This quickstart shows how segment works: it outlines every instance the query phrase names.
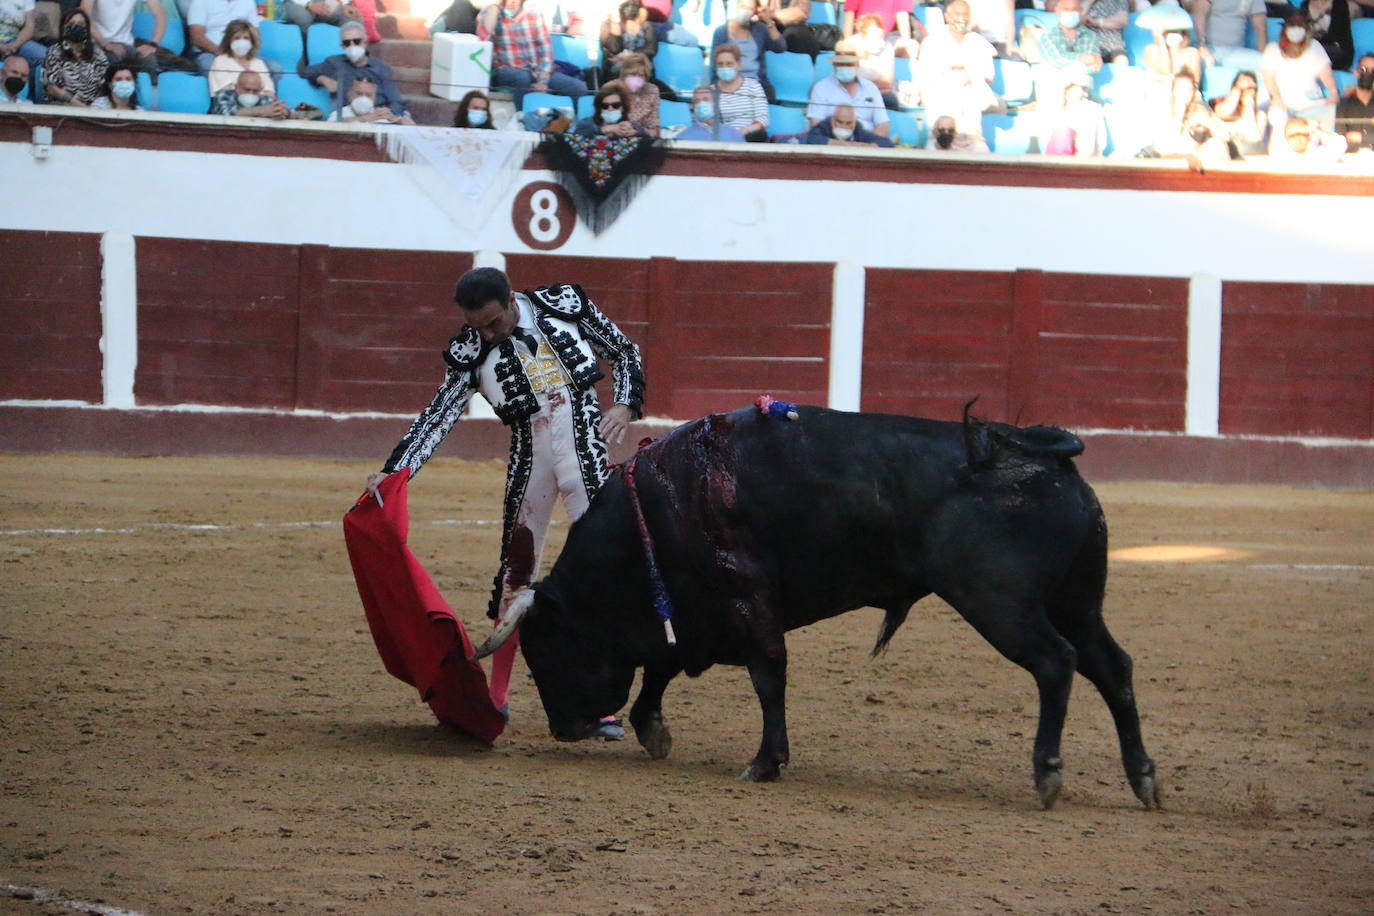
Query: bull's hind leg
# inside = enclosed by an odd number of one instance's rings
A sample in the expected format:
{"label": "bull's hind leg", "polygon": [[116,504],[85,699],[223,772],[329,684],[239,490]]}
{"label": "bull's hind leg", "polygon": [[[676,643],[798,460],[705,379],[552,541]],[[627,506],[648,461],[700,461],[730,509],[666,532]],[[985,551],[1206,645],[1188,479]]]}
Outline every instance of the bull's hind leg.
{"label": "bull's hind leg", "polygon": [[661,706],[663,694],[669,682],[682,670],[678,666],[647,666],[644,671],[640,692],[630,711],[630,720],[640,743],[653,759],[663,759],[669,756],[672,744],[671,733],[662,716]]}
{"label": "bull's hind leg", "polygon": [[1054,629],[1041,606],[1018,604],[1001,595],[972,595],[947,598],[991,645],[1009,659],[1029,671],[1036,681],[1040,702],[1039,720],[1033,753],[1033,770],[1035,786],[1043,807],[1051,809],[1059,794],[1062,783],[1060,744],[1076,663],[1076,650]]}

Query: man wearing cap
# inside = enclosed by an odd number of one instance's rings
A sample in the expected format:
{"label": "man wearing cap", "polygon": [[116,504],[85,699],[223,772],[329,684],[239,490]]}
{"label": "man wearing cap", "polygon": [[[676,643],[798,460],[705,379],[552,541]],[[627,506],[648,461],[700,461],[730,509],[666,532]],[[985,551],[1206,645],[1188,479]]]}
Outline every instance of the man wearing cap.
{"label": "man wearing cap", "polygon": [[[641,417],[645,385],[639,350],[592,302],[579,285],[557,284],[515,293],[504,271],[486,267],[470,270],[459,278],[455,298],[465,325],[443,352],[447,373],[430,405],[420,413],[378,473],[368,476],[367,486],[374,491],[384,477],[403,468],[416,475],[467,407],[473,393],[479,390],[501,420],[511,429],[500,560],[488,613],[495,618],[534,577],[554,503],[561,497],[570,522],[579,518],[609,473],[607,445],[621,442],[631,420]],[[505,707],[517,638],[513,637],[494,654],[490,695],[497,708]],[[603,415],[593,384],[603,377],[597,366],[598,357],[612,366],[614,404]],[[604,722],[600,736],[614,740],[624,736],[619,723]]]}
{"label": "man wearing cap", "polygon": [[858,123],[865,130],[884,138],[889,134],[889,118],[879,89],[873,82],[859,75],[858,68],[859,60],[850,43],[841,41],[835,45],[835,53],[831,59],[833,74],[815,83],[811,89],[806,116],[812,127],[831,116],[839,105],[850,105],[855,111]]}

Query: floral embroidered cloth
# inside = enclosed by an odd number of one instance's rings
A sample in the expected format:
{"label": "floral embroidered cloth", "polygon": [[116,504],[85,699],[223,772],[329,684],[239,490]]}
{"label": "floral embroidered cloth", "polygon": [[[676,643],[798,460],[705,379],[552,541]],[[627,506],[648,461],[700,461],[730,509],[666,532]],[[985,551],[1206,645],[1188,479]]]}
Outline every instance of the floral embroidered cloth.
{"label": "floral embroidered cloth", "polygon": [[542,149],[549,158],[561,184],[572,196],[583,221],[597,236],[609,227],[627,207],[662,162],[662,152],[653,140],[642,138],[583,137],[571,134],[551,134]]}
{"label": "floral embroidered cloth", "polygon": [[538,135],[524,132],[413,126],[398,126],[379,132],[377,139],[379,145],[394,162],[429,167],[410,170],[411,177],[446,213],[461,229],[474,230],[483,224],[518,177],[529,154],[538,142]]}

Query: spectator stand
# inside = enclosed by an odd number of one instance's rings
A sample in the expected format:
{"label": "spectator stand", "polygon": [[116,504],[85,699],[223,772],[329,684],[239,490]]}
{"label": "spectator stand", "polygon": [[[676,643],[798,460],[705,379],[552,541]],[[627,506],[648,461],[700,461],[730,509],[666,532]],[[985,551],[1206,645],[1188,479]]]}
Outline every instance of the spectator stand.
{"label": "spectator stand", "polygon": [[708,77],[706,60],[701,49],[668,43],[659,43],[657,54],[653,60],[654,72],[657,78],[668,84],[679,96],[689,96],[694,88],[705,83]]}

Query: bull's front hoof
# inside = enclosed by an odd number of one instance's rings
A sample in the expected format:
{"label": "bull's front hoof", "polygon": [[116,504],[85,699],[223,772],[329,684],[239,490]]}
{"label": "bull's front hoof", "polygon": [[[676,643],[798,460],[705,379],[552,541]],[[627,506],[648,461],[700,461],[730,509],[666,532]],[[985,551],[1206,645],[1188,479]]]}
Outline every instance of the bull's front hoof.
{"label": "bull's front hoof", "polygon": [[780,775],[780,769],[777,764],[754,761],[740,774],[739,781],[748,782],[767,782],[776,781]]}
{"label": "bull's front hoof", "polygon": [[1161,793],[1161,783],[1156,773],[1153,762],[1146,765],[1145,770],[1137,780],[1133,781],[1132,788],[1146,810],[1162,810]]}
{"label": "bull's front hoof", "polygon": [[1052,770],[1047,773],[1037,782],[1036,789],[1044,811],[1052,809],[1062,789],[1062,774],[1057,770]]}
{"label": "bull's front hoof", "polygon": [[669,728],[660,717],[656,716],[641,730],[637,730],[637,736],[641,744],[652,759],[659,760],[665,759],[669,756],[672,745],[672,738]]}

